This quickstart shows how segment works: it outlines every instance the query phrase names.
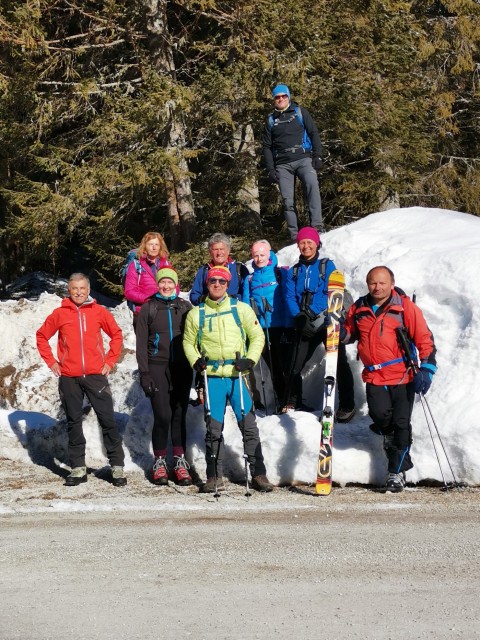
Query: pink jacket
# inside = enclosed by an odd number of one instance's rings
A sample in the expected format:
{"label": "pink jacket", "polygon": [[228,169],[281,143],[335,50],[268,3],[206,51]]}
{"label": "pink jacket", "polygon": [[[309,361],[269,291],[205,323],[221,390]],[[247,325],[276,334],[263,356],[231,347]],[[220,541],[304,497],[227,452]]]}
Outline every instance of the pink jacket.
{"label": "pink jacket", "polygon": [[155,278],[154,272],[156,273],[160,268],[172,266],[168,259],[164,258],[157,259],[153,271],[152,264],[143,257],[140,259],[141,273],[137,273],[137,270],[134,259],[129,265],[125,279],[124,294],[126,299],[136,304],[134,314],[139,312],[142,304],[147,301],[150,297],[158,292],[158,287]]}

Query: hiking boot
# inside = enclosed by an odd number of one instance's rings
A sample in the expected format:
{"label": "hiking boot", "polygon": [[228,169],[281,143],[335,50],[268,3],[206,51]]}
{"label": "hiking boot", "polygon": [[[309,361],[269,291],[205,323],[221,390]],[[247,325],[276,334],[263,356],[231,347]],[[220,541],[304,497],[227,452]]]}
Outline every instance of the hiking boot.
{"label": "hiking boot", "polygon": [[168,470],[165,457],[156,457],[153,469],[153,483],[157,485],[168,485]]}
{"label": "hiking boot", "polygon": [[393,493],[398,492],[402,492],[404,488],[405,484],[405,476],[404,471],[400,473],[389,473],[387,477],[385,487],[386,491],[393,492]]}
{"label": "hiking boot", "polygon": [[350,421],[352,419],[356,412],[355,408],[349,409],[347,409],[339,408],[336,413],[336,421],[340,423],[346,423]]}
{"label": "hiking boot", "polygon": [[87,482],[87,472],[86,467],[73,467],[70,473],[65,480],[65,486],[76,486],[82,483]]}
{"label": "hiking boot", "polygon": [[259,475],[252,478],[252,488],[260,492],[270,492],[273,490],[273,486],[269,481],[266,475]]}
{"label": "hiking boot", "polygon": [[205,483],[200,487],[200,493],[215,493],[215,483],[216,485],[217,491],[222,491],[226,489],[224,483],[223,478],[219,477],[216,481],[215,477],[209,477]]}
{"label": "hiking boot", "polygon": [[183,455],[174,457],[175,464],[174,471],[175,481],[177,485],[182,486],[188,486],[192,484],[192,479],[188,471],[190,466]]}
{"label": "hiking boot", "polygon": [[127,478],[125,477],[124,470],[122,466],[111,466],[111,472],[112,484],[117,487],[125,486],[127,483]]}

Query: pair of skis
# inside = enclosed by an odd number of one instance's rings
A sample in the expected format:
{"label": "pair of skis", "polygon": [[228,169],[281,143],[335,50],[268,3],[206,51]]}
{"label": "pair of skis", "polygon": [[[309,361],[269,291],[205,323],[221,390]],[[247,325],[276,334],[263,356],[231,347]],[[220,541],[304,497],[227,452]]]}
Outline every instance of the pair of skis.
{"label": "pair of skis", "polygon": [[328,283],[328,309],[324,390],[322,414],[319,419],[321,426],[321,432],[318,463],[317,468],[316,495],[329,495],[332,487],[332,464],[333,432],[335,415],[336,377],[340,328],[340,319],[342,311],[345,285],[344,276],[341,271],[336,270],[331,273]]}

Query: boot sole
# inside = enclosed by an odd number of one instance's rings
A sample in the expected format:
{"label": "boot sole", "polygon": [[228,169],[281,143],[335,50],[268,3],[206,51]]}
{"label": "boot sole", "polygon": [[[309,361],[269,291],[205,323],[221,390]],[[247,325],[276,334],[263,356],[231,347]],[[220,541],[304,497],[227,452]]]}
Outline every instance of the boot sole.
{"label": "boot sole", "polygon": [[119,479],[112,479],[112,484],[117,487],[122,487],[127,485],[127,480],[126,478],[123,478]]}
{"label": "boot sole", "polygon": [[85,476],[78,478],[74,478],[70,479],[67,477],[65,481],[65,486],[77,486],[83,483],[87,482],[88,478],[86,474]]}

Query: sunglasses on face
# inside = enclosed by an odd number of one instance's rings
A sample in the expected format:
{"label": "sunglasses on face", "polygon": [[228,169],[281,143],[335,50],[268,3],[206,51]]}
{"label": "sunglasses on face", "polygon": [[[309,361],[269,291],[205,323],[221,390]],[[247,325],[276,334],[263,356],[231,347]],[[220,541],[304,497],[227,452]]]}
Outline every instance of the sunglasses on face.
{"label": "sunglasses on face", "polygon": [[282,94],[280,95],[276,95],[274,99],[277,100],[289,98],[288,97],[286,94]]}
{"label": "sunglasses on face", "polygon": [[217,283],[221,285],[225,285],[227,284],[227,280],[226,279],[218,278],[210,278],[209,281],[209,283],[213,284]]}

